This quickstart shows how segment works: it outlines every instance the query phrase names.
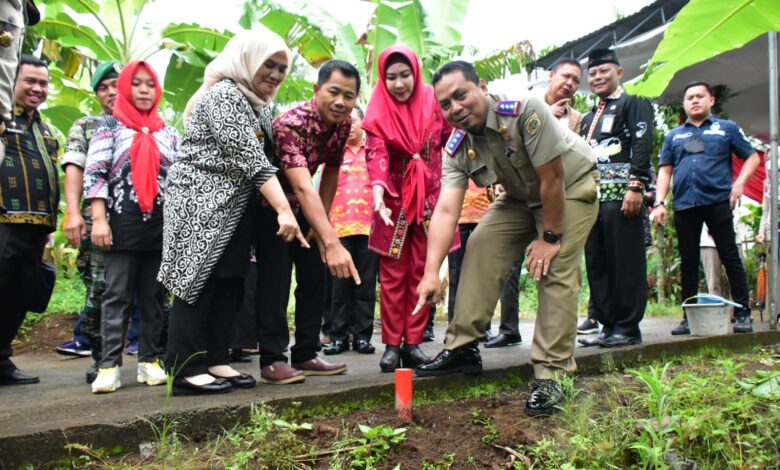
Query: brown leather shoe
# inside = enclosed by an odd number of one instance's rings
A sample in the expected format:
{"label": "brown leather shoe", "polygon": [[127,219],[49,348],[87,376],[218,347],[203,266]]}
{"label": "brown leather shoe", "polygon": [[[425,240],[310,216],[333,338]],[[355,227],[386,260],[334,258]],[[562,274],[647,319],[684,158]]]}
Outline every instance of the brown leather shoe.
{"label": "brown leather shoe", "polygon": [[280,361],[276,361],[270,365],[261,368],[260,382],[271,384],[286,384],[299,383],[304,381],[305,377],[303,372],[290,366],[286,362]]}
{"label": "brown leather shoe", "polygon": [[343,363],[331,363],[319,357],[315,357],[314,359],[301,363],[293,364],[293,367],[303,372],[304,375],[309,376],[326,376],[342,374],[347,371],[347,365]]}

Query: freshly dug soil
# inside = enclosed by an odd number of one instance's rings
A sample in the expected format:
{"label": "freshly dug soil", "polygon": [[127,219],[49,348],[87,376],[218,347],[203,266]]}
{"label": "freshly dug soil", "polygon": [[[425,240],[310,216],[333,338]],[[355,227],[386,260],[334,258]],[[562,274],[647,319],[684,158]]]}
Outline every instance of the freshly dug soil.
{"label": "freshly dug soil", "polygon": [[50,352],[58,345],[64,342],[71,340],[73,336],[73,329],[78,316],[77,314],[62,313],[48,315],[37,322],[28,330],[23,332],[17,336],[16,341],[13,345],[14,353],[19,354],[38,352]]}

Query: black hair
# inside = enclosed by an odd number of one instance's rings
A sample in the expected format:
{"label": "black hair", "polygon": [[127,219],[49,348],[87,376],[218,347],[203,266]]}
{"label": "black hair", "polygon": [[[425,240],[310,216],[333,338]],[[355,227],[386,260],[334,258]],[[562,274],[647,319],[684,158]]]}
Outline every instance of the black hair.
{"label": "black hair", "polygon": [[353,108],[357,113],[360,119],[363,120],[364,118],[364,112],[361,107],[357,106],[353,106],[355,107]]}
{"label": "black hair", "polygon": [[556,72],[559,68],[565,65],[569,65],[576,66],[582,73],[582,66],[579,61],[573,58],[564,58],[555,62],[548,70],[552,72]]}
{"label": "black hair", "polygon": [[709,95],[714,96],[712,89],[712,88],[709,83],[702,81],[695,81],[688,83],[685,87],[683,91],[683,98],[686,94],[688,89],[699,86],[704,86],[709,94]]}
{"label": "black hair", "polygon": [[330,79],[334,71],[338,70],[345,78],[355,78],[357,86],[356,92],[360,92],[361,80],[359,72],[356,67],[349,63],[341,60],[332,59],[327,61],[319,68],[317,85],[321,87],[324,84]]}
{"label": "black hair", "polygon": [[432,84],[434,87],[444,76],[455,72],[460,71],[467,80],[479,85],[480,81],[480,78],[473,64],[461,60],[448,63],[443,66],[433,75]]}
{"label": "black hair", "polygon": [[43,67],[47,69],[49,68],[47,63],[39,59],[29,55],[22,55],[20,61],[19,66],[26,65],[30,65],[36,67]]}

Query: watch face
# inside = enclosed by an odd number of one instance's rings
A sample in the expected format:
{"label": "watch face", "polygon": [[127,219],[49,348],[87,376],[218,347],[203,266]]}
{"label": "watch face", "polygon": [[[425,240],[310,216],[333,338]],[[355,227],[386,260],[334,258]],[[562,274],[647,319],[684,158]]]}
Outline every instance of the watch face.
{"label": "watch face", "polygon": [[561,237],[558,235],[550,231],[546,231],[544,232],[543,233],[543,240],[548,243],[553,244],[559,243]]}

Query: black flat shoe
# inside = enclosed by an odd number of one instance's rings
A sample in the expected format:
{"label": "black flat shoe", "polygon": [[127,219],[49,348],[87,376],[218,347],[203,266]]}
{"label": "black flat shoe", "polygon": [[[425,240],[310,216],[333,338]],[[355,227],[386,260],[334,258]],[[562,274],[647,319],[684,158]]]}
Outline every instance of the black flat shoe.
{"label": "black flat shoe", "polygon": [[421,365],[415,369],[415,375],[422,377],[429,376],[438,376],[459,373],[470,374],[482,372],[482,362],[478,347],[476,342],[474,342],[451,350],[447,349],[442,350],[438,355],[429,361]]}
{"label": "black flat shoe", "polygon": [[188,381],[182,377],[174,379],[172,391],[173,396],[198,395],[217,394],[230,392],[234,386],[230,382],[222,378],[216,378],[215,382],[203,385],[197,385]]}
{"label": "black flat shoe", "polygon": [[558,407],[564,399],[564,393],[559,383],[554,380],[548,379],[537,379],[534,385],[530,395],[525,404],[525,411],[528,416],[549,416],[559,410]]}
{"label": "black flat shoe", "polygon": [[361,354],[375,354],[375,348],[369,341],[365,339],[359,338],[352,343],[353,350]]}
{"label": "black flat shoe", "polygon": [[506,334],[500,333],[491,339],[484,343],[484,348],[497,348],[510,346],[520,344],[522,341],[521,335],[517,334]]}
{"label": "black flat shoe", "polygon": [[411,368],[413,369],[430,360],[430,357],[425,354],[420,348],[419,345],[412,345],[404,344],[401,350],[401,365],[405,368]]}
{"label": "black flat shoe", "polygon": [[349,342],[346,340],[335,339],[337,340],[333,340],[323,348],[323,353],[326,355],[335,355],[340,354],[349,350]]}
{"label": "black flat shoe", "polygon": [[380,368],[382,372],[392,372],[399,367],[400,363],[400,346],[391,346],[387,345],[382,357],[379,362]]}
{"label": "black flat shoe", "polygon": [[12,371],[8,371],[0,374],[0,385],[25,385],[39,383],[40,381],[39,377],[29,374],[25,373],[18,369],[13,369]]}
{"label": "black flat shoe", "polygon": [[215,378],[224,380],[228,382],[235,388],[252,388],[256,386],[256,381],[254,377],[248,374],[241,373],[241,374],[237,376],[227,377],[223,377],[212,374]]}
{"label": "black flat shoe", "polygon": [[640,344],[643,342],[641,336],[630,336],[617,333],[614,333],[599,343],[599,346],[606,348],[622,347],[631,345]]}
{"label": "black flat shoe", "polygon": [[248,363],[252,361],[252,359],[250,355],[241,349],[232,349],[230,356],[230,362],[243,363]]}

